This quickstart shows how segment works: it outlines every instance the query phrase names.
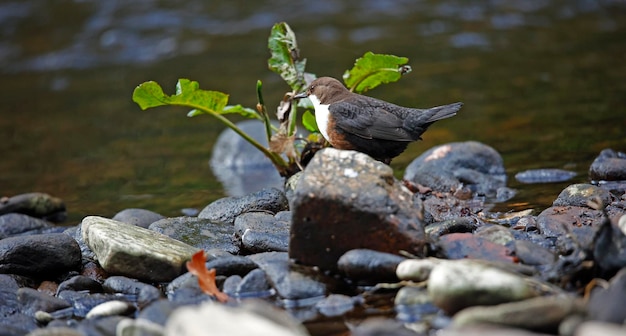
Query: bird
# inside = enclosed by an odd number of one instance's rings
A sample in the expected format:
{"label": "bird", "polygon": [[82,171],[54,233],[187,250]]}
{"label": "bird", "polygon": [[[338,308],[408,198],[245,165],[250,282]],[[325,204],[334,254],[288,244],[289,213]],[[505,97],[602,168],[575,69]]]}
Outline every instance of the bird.
{"label": "bird", "polygon": [[330,77],[320,77],[311,82],[304,92],[294,95],[292,99],[300,99],[307,98],[313,103],[315,117],[319,130],[322,135],[330,145],[337,149],[358,151],[386,164],[406,150],[409,143],[419,140],[428,127],[436,121],[455,116],[464,103],[460,102],[424,109],[412,108],[399,106],[379,99],[351,92],[337,79]]}

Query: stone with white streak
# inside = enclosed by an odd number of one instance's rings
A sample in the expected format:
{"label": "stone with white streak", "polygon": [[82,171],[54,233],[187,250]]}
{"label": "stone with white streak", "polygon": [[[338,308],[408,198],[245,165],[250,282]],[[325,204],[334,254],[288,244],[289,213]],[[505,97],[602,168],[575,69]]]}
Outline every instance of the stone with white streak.
{"label": "stone with white streak", "polygon": [[102,268],[111,274],[128,276],[149,282],[159,282],[170,281],[184,272],[185,264],[198,249],[159,233],[106,218],[95,216],[90,216],[83,219],[82,224],[82,233],[84,241],[95,253]]}

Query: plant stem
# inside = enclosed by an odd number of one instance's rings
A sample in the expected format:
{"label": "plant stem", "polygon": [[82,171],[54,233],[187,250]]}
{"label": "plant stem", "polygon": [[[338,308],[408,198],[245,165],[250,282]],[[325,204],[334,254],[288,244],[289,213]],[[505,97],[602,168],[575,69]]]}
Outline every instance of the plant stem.
{"label": "plant stem", "polygon": [[264,124],[268,143],[270,143],[272,134],[271,127],[271,123],[265,106],[263,97],[262,92],[262,82],[258,79],[256,88],[258,101],[258,108],[260,108],[260,113],[263,119]]}

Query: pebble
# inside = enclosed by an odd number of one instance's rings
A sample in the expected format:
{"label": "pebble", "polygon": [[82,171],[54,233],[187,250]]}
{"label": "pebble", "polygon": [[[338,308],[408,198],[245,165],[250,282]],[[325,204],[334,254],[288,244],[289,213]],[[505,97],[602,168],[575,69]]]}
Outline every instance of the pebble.
{"label": "pebble", "polygon": [[43,233],[44,230],[54,227],[52,224],[44,220],[19,213],[7,213],[0,216],[0,239],[18,235]]}
{"label": "pebble", "polygon": [[[283,252],[288,252],[289,236],[289,230],[291,222],[290,215],[286,220],[282,220],[274,215],[266,212],[249,212],[241,215],[236,218],[234,224],[235,238],[248,253],[255,253],[276,251]],[[286,211],[278,212],[284,214]]]}
{"label": "pebble", "polygon": [[257,264],[266,274],[270,283],[277,293],[280,298],[293,301],[312,299],[318,299],[322,297],[326,294],[326,285],[323,283],[306,274],[299,272],[291,268],[288,255],[284,252],[266,252],[252,255],[249,258]]}
{"label": "pebble", "polygon": [[[207,207],[215,215],[231,219],[218,223],[208,218],[180,217],[162,219],[159,224],[133,218],[156,215],[148,210],[126,209],[119,213],[131,219],[124,223],[100,217],[87,217],[80,226],[63,227],[17,213],[0,216],[0,247],[29,246],[26,242],[46,241],[40,245],[29,245],[35,255],[44,253],[50,243],[69,252],[51,261],[76,254],[78,261],[60,271],[43,273],[35,270],[49,262],[23,263],[21,274],[0,274],[0,329],[4,335],[46,334],[115,335],[166,335],[174,314],[197,314],[205,304],[217,307],[229,334],[244,331],[248,322],[260,321],[286,329],[289,335],[304,333],[324,334],[345,332],[347,327],[340,320],[357,321],[349,331],[354,335],[394,334],[489,335],[509,334],[538,335],[537,330],[587,335],[602,332],[618,334],[623,331],[612,322],[621,323],[626,259],[626,197],[615,181],[592,184],[575,184],[565,187],[552,206],[536,216],[528,209],[513,213],[489,213],[488,195],[479,196],[501,182],[497,176],[481,176],[478,168],[456,170],[454,176],[464,183],[454,193],[423,188],[415,194],[394,178],[388,167],[351,151],[321,150],[307,169],[291,180],[288,192],[293,211],[288,211],[284,192],[270,189],[225,199]],[[205,250],[207,268],[216,270],[216,285],[233,298],[225,306],[200,289],[197,278],[185,270],[185,261],[200,248]],[[386,247],[380,243],[391,239],[383,233],[370,235],[358,245],[349,245],[380,223],[396,229],[412,219],[416,221],[420,249],[412,250],[393,245]],[[289,242],[294,224],[302,225],[304,217],[319,221],[307,231],[297,228],[299,239]],[[580,304],[582,288],[592,276],[598,279],[586,305]],[[307,267],[299,258],[289,258],[294,249],[321,260]],[[211,332],[215,326],[214,315],[202,319],[185,317],[189,328],[210,320]],[[303,213],[302,198],[314,203],[329,195],[327,202]],[[117,250],[116,264],[126,264],[126,268],[111,267],[105,249]],[[334,215],[332,206],[343,198],[345,208]],[[352,217],[339,217],[347,209],[359,209]],[[495,160],[482,162],[498,167],[497,156],[488,156]],[[275,208],[268,206],[272,197],[282,206]],[[470,145],[488,155],[486,146]],[[321,189],[314,183],[328,181]],[[435,259],[435,254],[449,259]]]}
{"label": "pebble", "polygon": [[405,170],[404,179],[431,188],[436,191],[453,193],[458,190],[462,189],[464,185],[470,185],[476,195],[484,195],[495,197],[498,189],[504,187],[506,183],[506,172],[503,164],[503,160],[499,153],[491,147],[475,141],[450,143],[434,147],[428,150],[411,162]]}
{"label": "pebble", "polygon": [[393,254],[380,252],[367,249],[355,249],[347,252],[340,257],[338,261],[338,268],[340,272],[348,278],[355,280],[353,281],[374,283],[383,282],[393,282],[397,281],[396,270],[399,264],[407,258]]}
{"label": "pebble", "polygon": [[594,160],[589,169],[589,176],[591,180],[598,181],[622,181],[626,180],[626,153],[617,151],[610,149],[603,149],[600,153]]}
{"label": "pebble", "polygon": [[577,298],[571,295],[560,295],[558,296],[547,296],[537,297],[515,302],[509,302],[491,306],[470,307],[458,312],[453,319],[453,327],[458,329],[468,325],[483,324],[493,324],[518,328],[557,333],[560,324],[565,318],[574,314],[582,314],[585,312],[584,305],[581,298]]}
{"label": "pebble", "polygon": [[155,212],[145,209],[128,208],[121,211],[114,215],[112,219],[132,225],[147,228],[153,223],[166,217]]}
{"label": "pebble", "polygon": [[266,211],[274,214],[281,211],[288,210],[288,202],[283,191],[276,188],[266,188],[256,192],[238,197],[232,196],[219,199],[206,206],[199,214],[197,218],[208,219],[215,223],[222,224],[228,224],[233,225],[236,217],[246,212],[257,211]]}
{"label": "pebble", "polygon": [[131,313],[135,311],[135,307],[131,304],[124,301],[112,300],[100,304],[94,307],[87,313],[86,318],[96,318],[105,316],[122,315],[126,315]]}
{"label": "pebble", "polygon": [[490,265],[480,261],[466,260],[450,260],[436,265],[430,274],[428,281],[428,292],[435,304],[449,314],[453,314],[465,308],[473,306],[491,305],[522,300],[550,293],[554,294],[562,292],[555,287],[539,281],[533,278],[520,275]]}
{"label": "pebble", "polygon": [[24,275],[28,276],[39,277],[44,275],[49,277],[70,271],[75,271],[79,269],[81,264],[81,254],[79,244],[71,237],[62,233],[50,233],[11,237],[0,240],[0,272]]}
{"label": "pebble", "polygon": [[190,336],[199,336],[206,335],[208,330],[214,335],[263,335],[286,336],[309,336],[305,328],[288,314],[260,301],[254,301],[235,307],[210,303],[206,303],[199,306],[182,307],[176,310],[168,321],[165,329],[165,335]]}

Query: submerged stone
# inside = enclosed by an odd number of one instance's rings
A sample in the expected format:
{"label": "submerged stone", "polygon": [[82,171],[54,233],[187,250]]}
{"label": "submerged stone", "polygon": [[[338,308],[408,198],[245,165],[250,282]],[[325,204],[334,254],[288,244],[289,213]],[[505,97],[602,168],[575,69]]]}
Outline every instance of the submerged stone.
{"label": "submerged stone", "polygon": [[549,183],[564,182],[570,180],[577,175],[576,172],[569,171],[560,169],[533,169],[519,172],[515,175],[516,180],[522,183],[530,184],[541,183]]}

